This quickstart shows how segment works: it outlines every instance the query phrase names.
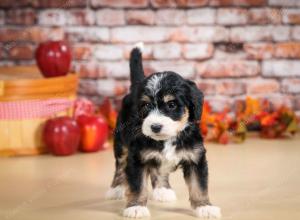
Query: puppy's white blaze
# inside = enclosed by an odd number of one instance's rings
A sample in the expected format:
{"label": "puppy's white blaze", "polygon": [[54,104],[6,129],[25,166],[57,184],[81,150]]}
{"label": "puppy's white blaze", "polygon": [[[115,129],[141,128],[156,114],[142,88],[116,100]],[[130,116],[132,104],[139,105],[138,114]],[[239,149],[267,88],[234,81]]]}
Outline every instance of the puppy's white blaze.
{"label": "puppy's white blaze", "polygon": [[156,75],[158,74],[154,75],[149,79],[149,80],[146,85],[146,88],[148,88],[154,96],[160,89],[160,84],[161,80],[165,77],[165,74]]}
{"label": "puppy's white blaze", "polygon": [[159,187],[161,188],[156,188],[153,190],[152,197],[153,200],[163,202],[169,202],[176,201],[176,196],[175,192],[171,189],[170,189],[163,187]]}
{"label": "puppy's white blaze", "polygon": [[120,200],[124,198],[125,192],[124,187],[120,186],[118,186],[114,188],[110,188],[106,193],[105,198],[109,200]]}
{"label": "puppy's white blaze", "polygon": [[147,207],[145,206],[134,206],[126,208],[123,212],[123,216],[125,217],[134,218],[138,218],[149,217],[150,215],[150,213]]}
{"label": "puppy's white blaze", "polygon": [[[170,138],[171,137],[175,137],[181,128],[182,124],[181,125],[180,121],[175,121],[168,117],[162,114],[156,109],[151,112],[150,113],[144,120],[143,124],[142,125],[142,130],[143,134],[152,138],[152,139],[159,140],[166,140]],[[151,125],[156,123],[161,124],[162,128],[159,134],[153,133],[151,129]]]}
{"label": "puppy's white blaze", "polygon": [[195,211],[196,216],[200,218],[221,218],[221,210],[220,208],[215,206],[211,206],[207,205],[208,206],[201,206],[196,208]]}
{"label": "puppy's white blaze", "polygon": [[142,53],[144,49],[144,43],[143,42],[139,42],[135,44],[134,47],[134,48],[138,48]]}

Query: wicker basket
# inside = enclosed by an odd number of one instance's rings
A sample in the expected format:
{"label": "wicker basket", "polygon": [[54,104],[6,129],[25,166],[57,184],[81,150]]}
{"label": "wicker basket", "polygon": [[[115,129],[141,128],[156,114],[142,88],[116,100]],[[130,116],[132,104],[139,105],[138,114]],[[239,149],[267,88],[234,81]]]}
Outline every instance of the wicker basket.
{"label": "wicker basket", "polygon": [[[77,74],[69,74],[63,77],[43,78],[36,66],[19,66],[17,67],[0,67],[0,156],[25,155],[31,155],[44,153],[46,150],[41,137],[43,125],[46,120],[52,117],[64,115],[71,115],[72,113],[73,106],[71,105],[64,109],[51,115],[39,117],[21,118],[5,118],[4,108],[1,109],[1,104],[4,105],[13,103],[19,106],[21,103],[34,101],[34,103],[39,102],[55,100],[61,100],[75,101],[78,79]],[[18,108],[13,111],[23,111]],[[27,111],[31,111],[31,109],[23,109]]]}

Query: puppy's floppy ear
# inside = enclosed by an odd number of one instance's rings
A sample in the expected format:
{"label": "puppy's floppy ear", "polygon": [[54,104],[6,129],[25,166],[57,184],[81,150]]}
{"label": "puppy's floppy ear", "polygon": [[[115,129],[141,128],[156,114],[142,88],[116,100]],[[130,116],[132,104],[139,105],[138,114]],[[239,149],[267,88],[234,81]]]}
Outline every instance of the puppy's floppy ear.
{"label": "puppy's floppy ear", "polygon": [[203,93],[199,90],[194,82],[189,80],[186,80],[189,90],[188,100],[189,106],[188,105],[190,116],[190,121],[198,121],[201,119],[203,102],[203,97],[204,99]]}

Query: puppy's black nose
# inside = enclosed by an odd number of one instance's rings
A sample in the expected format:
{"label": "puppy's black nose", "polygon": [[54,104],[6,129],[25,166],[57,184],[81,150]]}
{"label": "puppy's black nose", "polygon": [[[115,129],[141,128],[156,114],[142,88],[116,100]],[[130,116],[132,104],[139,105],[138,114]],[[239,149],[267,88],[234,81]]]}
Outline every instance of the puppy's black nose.
{"label": "puppy's black nose", "polygon": [[160,124],[152,124],[151,126],[151,130],[155,133],[159,133],[161,131],[162,127],[162,125]]}

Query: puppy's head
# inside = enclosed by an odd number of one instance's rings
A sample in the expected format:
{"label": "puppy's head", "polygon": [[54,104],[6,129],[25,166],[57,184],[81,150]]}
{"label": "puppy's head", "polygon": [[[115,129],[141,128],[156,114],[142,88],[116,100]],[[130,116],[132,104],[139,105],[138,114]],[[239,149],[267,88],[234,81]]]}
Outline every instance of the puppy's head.
{"label": "puppy's head", "polygon": [[189,123],[198,122],[201,116],[203,97],[202,92],[197,89],[196,85],[192,81],[186,80],[174,72],[162,72],[160,73],[156,73],[146,78],[142,84],[137,96],[138,108],[137,114],[142,118],[142,133],[146,136],[158,141],[165,140],[178,135]]}

